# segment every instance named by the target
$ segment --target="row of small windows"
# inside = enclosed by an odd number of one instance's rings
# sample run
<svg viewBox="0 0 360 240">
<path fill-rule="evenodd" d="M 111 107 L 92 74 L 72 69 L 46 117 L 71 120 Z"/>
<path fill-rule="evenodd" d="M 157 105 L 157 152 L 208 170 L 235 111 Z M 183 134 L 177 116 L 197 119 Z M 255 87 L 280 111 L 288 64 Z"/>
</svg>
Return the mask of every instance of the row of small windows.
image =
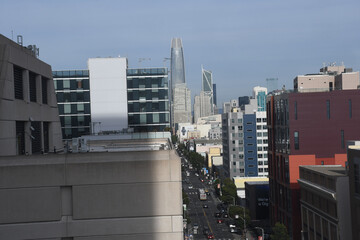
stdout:
<svg viewBox="0 0 360 240">
<path fill-rule="evenodd" d="M 128 79 L 127 82 L 127 87 L 128 89 L 137 88 L 167 88 L 168 86 L 168 82 L 167 78 L 163 77 L 161 78 L 136 78 Z"/>
<path fill-rule="evenodd" d="M 167 101 L 163 101 L 159 102 L 147 102 L 143 103 L 135 102 L 129 102 L 128 105 L 128 111 L 129 113 L 136 112 L 149 112 L 168 111 L 169 109 L 169 105 Z"/>
<path fill-rule="evenodd" d="M 150 124 L 165 123 L 169 123 L 169 114 L 167 113 L 153 113 L 151 114 L 134 114 L 128 115 L 128 120 L 130 125 L 143 124 Z"/>
<path fill-rule="evenodd" d="M 70 139 L 78 137 L 85 135 L 89 135 L 90 133 L 90 126 L 82 126 L 78 127 L 68 127 L 62 128 L 63 139 Z"/>
<path fill-rule="evenodd" d="M 79 114 L 77 113 L 86 114 L 90 114 L 90 103 L 77 103 L 73 104 L 58 104 L 59 113 L 60 115 L 67 114 Z"/>
<path fill-rule="evenodd" d="M 267 125 L 257 125 L 257 130 L 266 129 L 267 129 Z"/>
<path fill-rule="evenodd" d="M 244 119 L 239 118 L 241 119 L 237 119 L 239 120 L 236 122 L 241 123 L 244 122 L 242 120 Z M 231 119 L 232 123 L 235 123 L 235 119 Z"/>
<path fill-rule="evenodd" d="M 256 120 L 258 123 L 261 122 L 267 122 L 267 118 L 256 118 Z"/>
<path fill-rule="evenodd" d="M 148 90 L 141 91 L 137 90 L 129 90 L 128 93 L 128 99 L 129 101 L 136 100 L 164 100 L 168 99 L 168 90 L 166 89 L 152 89 Z"/>
<path fill-rule="evenodd" d="M 40 79 L 41 83 L 41 101 L 44 105 L 48 103 L 48 89 L 47 91 L 48 83 L 49 79 L 30 71 L 28 71 L 29 89 L 29 100 L 32 102 L 37 102 L 39 95 L 38 97 L 37 88 L 37 84 L 40 84 L 37 79 Z M 26 73 L 24 69 L 15 65 L 13 67 L 14 89 L 14 93 L 15 99 L 24 100 L 24 73 Z"/>
<path fill-rule="evenodd" d="M 54 82 L 55 90 L 89 90 L 89 79 L 75 79 L 57 80 L 55 78 Z"/>
<path fill-rule="evenodd" d="M 61 126 L 66 127 L 84 126 L 90 126 L 91 119 L 90 116 L 78 115 L 80 116 L 60 116 Z"/>
<path fill-rule="evenodd" d="M 242 126 L 238 126 L 238 130 L 242 130 L 244 128 Z M 235 130 L 235 126 L 232 126 L 232 130 Z"/>
<path fill-rule="evenodd" d="M 85 91 L 83 92 L 58 92 L 56 93 L 57 101 L 58 103 L 73 102 L 90 102 L 90 93 L 89 91 Z"/>
</svg>

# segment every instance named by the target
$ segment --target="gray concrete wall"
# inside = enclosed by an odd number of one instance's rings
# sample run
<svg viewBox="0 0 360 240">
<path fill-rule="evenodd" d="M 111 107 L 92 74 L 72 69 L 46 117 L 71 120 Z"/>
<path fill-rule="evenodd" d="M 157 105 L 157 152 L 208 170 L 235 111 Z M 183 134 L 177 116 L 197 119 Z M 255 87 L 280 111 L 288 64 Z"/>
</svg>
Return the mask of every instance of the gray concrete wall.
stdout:
<svg viewBox="0 0 360 240">
<path fill-rule="evenodd" d="M 105 153 L 58 154 L 6 157 L 0 157 L 0 239 L 58 239 L 69 237 L 80 240 L 107 239 L 182 239 L 182 214 L 181 173 L 180 160 L 173 150 L 165 151 L 158 151 Z"/>
<path fill-rule="evenodd" d="M 35 121 L 50 122 L 49 129 L 49 146 L 50 150 L 63 148 L 61 128 L 54 86 L 52 79 L 52 73 L 51 66 L 38 59 L 25 48 L 10 40 L 0 34 L 0 156 L 17 155 L 16 128 L 16 121 L 23 121 L 27 123 L 25 130 L 25 145 L 26 151 L 31 155 L 30 124 L 29 117 Z M 23 100 L 15 99 L 14 88 L 14 77 L 13 66 L 15 65 L 23 68 Z M 36 73 L 37 98 L 37 102 L 31 102 L 29 94 L 29 71 Z M 48 79 L 47 88 L 47 94 L 48 104 L 42 104 L 41 80 L 41 76 Z"/>
</svg>

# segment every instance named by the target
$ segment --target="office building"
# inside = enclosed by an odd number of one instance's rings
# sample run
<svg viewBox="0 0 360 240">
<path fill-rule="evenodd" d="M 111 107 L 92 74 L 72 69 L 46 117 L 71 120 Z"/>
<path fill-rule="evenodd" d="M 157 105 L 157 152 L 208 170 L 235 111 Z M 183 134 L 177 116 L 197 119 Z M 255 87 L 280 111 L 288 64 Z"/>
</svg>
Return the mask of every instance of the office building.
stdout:
<svg viewBox="0 0 360 240">
<path fill-rule="evenodd" d="M 207 70 L 205 70 L 202 66 L 202 93 L 199 94 L 201 95 L 208 96 L 209 100 L 207 98 L 201 97 L 200 100 L 205 102 L 202 104 L 206 109 L 203 110 L 204 113 L 202 114 L 209 114 L 207 115 L 203 115 L 200 117 L 212 115 L 214 114 L 214 107 L 213 88 L 213 76 L 211 71 Z"/>
<path fill-rule="evenodd" d="M 299 165 L 340 165 L 345 166 L 346 156 L 346 141 L 358 138 L 360 115 L 360 110 L 352 104 L 360 102 L 360 90 L 340 90 L 338 91 L 306 93 L 297 93 L 284 91 L 268 96 L 267 101 L 268 141 L 269 147 L 268 155 L 269 167 L 270 199 L 270 209 L 271 223 L 273 226 L 276 222 L 280 222 L 286 225 L 292 239 L 296 240 L 301 238 L 301 224 L 299 202 L 300 195 L 297 180 L 299 177 Z"/>
<path fill-rule="evenodd" d="M 173 38 L 171 45 L 171 92 L 171 126 L 176 130 L 178 129 L 177 125 L 180 123 L 192 123 L 191 110 L 191 91 L 187 88 L 185 80 L 185 71 L 183 51 L 182 42 L 180 38 Z"/>
<path fill-rule="evenodd" d="M 113 133 L 120 132 L 128 128 L 128 121 L 127 84 L 127 80 L 126 76 L 127 72 L 127 58 L 119 57 L 114 58 L 90 58 L 88 61 L 88 66 L 90 78 L 90 101 L 91 111 L 92 131 L 95 135 L 101 132 Z"/>
<path fill-rule="evenodd" d="M 54 71 L 52 72 L 56 94 L 60 118 L 62 131 L 63 140 L 69 141 L 73 138 L 91 134 L 92 129 L 91 124 L 90 97 L 89 70 L 69 70 L 67 71 Z"/>
<path fill-rule="evenodd" d="M 0 122 L 0 156 L 23 155 L 28 155 L 47 152 L 61 151 L 64 148 L 61 140 L 61 131 L 60 122 L 54 87 L 52 80 L 51 66 L 38 59 L 33 51 L 23 46 L 1 35 L 0 36 Z"/>
<path fill-rule="evenodd" d="M 213 102 L 216 108 L 217 104 L 217 96 L 216 85 L 214 82 L 213 87 Z M 214 114 L 218 114 L 216 113 L 214 112 Z"/>
<path fill-rule="evenodd" d="M 257 99 L 257 111 L 261 112 L 266 111 L 266 104 L 267 88 L 262 87 L 258 86 L 253 88 L 253 98 Z"/>
<path fill-rule="evenodd" d="M 257 112 L 257 99 L 250 99 L 250 103 L 244 106 L 244 111 L 237 107 L 232 108 L 231 112 L 225 113 L 222 114 L 222 128 L 223 150 L 223 161 L 224 173 L 226 177 L 250 177 L 267 176 L 268 172 L 267 150 L 268 150 L 266 119 L 266 112 Z M 233 100 L 234 106 L 237 106 L 237 101 Z"/>
<path fill-rule="evenodd" d="M 279 89 L 278 86 L 278 78 L 266 78 L 267 88 L 269 93 L 270 92 L 275 91 Z"/>
<path fill-rule="evenodd" d="M 150 68 L 146 69 L 127 69 L 127 83 L 128 105 L 128 126 L 136 132 L 145 132 L 164 131 L 164 129 L 170 127 L 170 116 L 168 92 L 168 73 L 166 68 Z"/>
<path fill-rule="evenodd" d="M 332 165 L 326 166 L 319 165 L 321 166 L 300 166 L 299 172 L 300 176 L 298 180 L 300 187 L 301 197 L 300 201 L 301 215 L 301 223 L 303 239 L 352 239 L 351 222 L 350 198 L 349 189 L 349 178 L 344 167 Z"/>
<path fill-rule="evenodd" d="M 194 99 L 194 123 L 196 123 L 199 118 L 213 115 L 212 111 L 211 110 L 211 97 L 207 92 L 201 91 L 199 96 L 195 96 Z"/>
<path fill-rule="evenodd" d="M 239 107 L 238 102 L 239 101 L 232 99 L 234 100 L 232 100 L 229 102 L 224 102 L 223 105 L 223 113 L 227 113 L 231 112 L 232 108 L 236 108 Z"/>
<path fill-rule="evenodd" d="M 238 105 L 240 109 L 244 110 L 244 106 L 250 103 L 250 97 L 248 96 L 241 96 L 243 97 L 239 97 L 238 100 Z"/>
</svg>

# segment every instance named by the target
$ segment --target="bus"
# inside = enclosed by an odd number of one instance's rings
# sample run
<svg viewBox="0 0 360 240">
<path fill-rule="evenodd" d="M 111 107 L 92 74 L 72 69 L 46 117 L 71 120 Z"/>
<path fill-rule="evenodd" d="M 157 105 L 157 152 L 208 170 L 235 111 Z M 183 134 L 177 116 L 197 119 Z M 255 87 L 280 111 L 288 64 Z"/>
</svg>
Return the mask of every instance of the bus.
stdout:
<svg viewBox="0 0 360 240">
<path fill-rule="evenodd" d="M 207 196 L 204 189 L 202 188 L 200 188 L 199 191 L 199 199 L 203 201 L 206 200 L 207 200 Z"/>
</svg>

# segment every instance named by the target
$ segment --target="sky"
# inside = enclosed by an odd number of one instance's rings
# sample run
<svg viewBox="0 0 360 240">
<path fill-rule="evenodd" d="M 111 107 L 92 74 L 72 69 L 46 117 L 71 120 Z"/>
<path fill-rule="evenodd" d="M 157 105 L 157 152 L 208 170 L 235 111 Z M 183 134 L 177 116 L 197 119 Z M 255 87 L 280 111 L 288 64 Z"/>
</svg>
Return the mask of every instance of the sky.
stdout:
<svg viewBox="0 0 360 240">
<path fill-rule="evenodd" d="M 220 109 L 223 102 L 252 94 L 252 88 L 256 86 L 267 87 L 266 78 L 278 78 L 278 87 L 293 88 L 293 80 L 298 74 L 317 73 L 324 63 L 342 63 L 358 72 L 360 67 L 360 0 L 335 1 L 331 0 L 304 0 L 300 1 L 278 0 L 183 0 L 179 1 L 165 0 L 63 0 L 59 1 L 37 0 L 0 0 L 0 34 L 16 41 L 18 35 L 22 35 L 24 46 L 36 44 L 40 51 L 40 59 L 51 65 L 53 70 L 87 69 L 87 59 L 95 57 L 128 57 L 129 68 L 154 67 L 169 67 L 170 62 L 165 59 L 170 57 L 171 38 L 180 37 L 183 43 L 187 84 L 193 95 L 201 92 L 201 64 L 206 69 L 212 71 L 214 81 L 217 85 L 217 98 Z"/>
</svg>

